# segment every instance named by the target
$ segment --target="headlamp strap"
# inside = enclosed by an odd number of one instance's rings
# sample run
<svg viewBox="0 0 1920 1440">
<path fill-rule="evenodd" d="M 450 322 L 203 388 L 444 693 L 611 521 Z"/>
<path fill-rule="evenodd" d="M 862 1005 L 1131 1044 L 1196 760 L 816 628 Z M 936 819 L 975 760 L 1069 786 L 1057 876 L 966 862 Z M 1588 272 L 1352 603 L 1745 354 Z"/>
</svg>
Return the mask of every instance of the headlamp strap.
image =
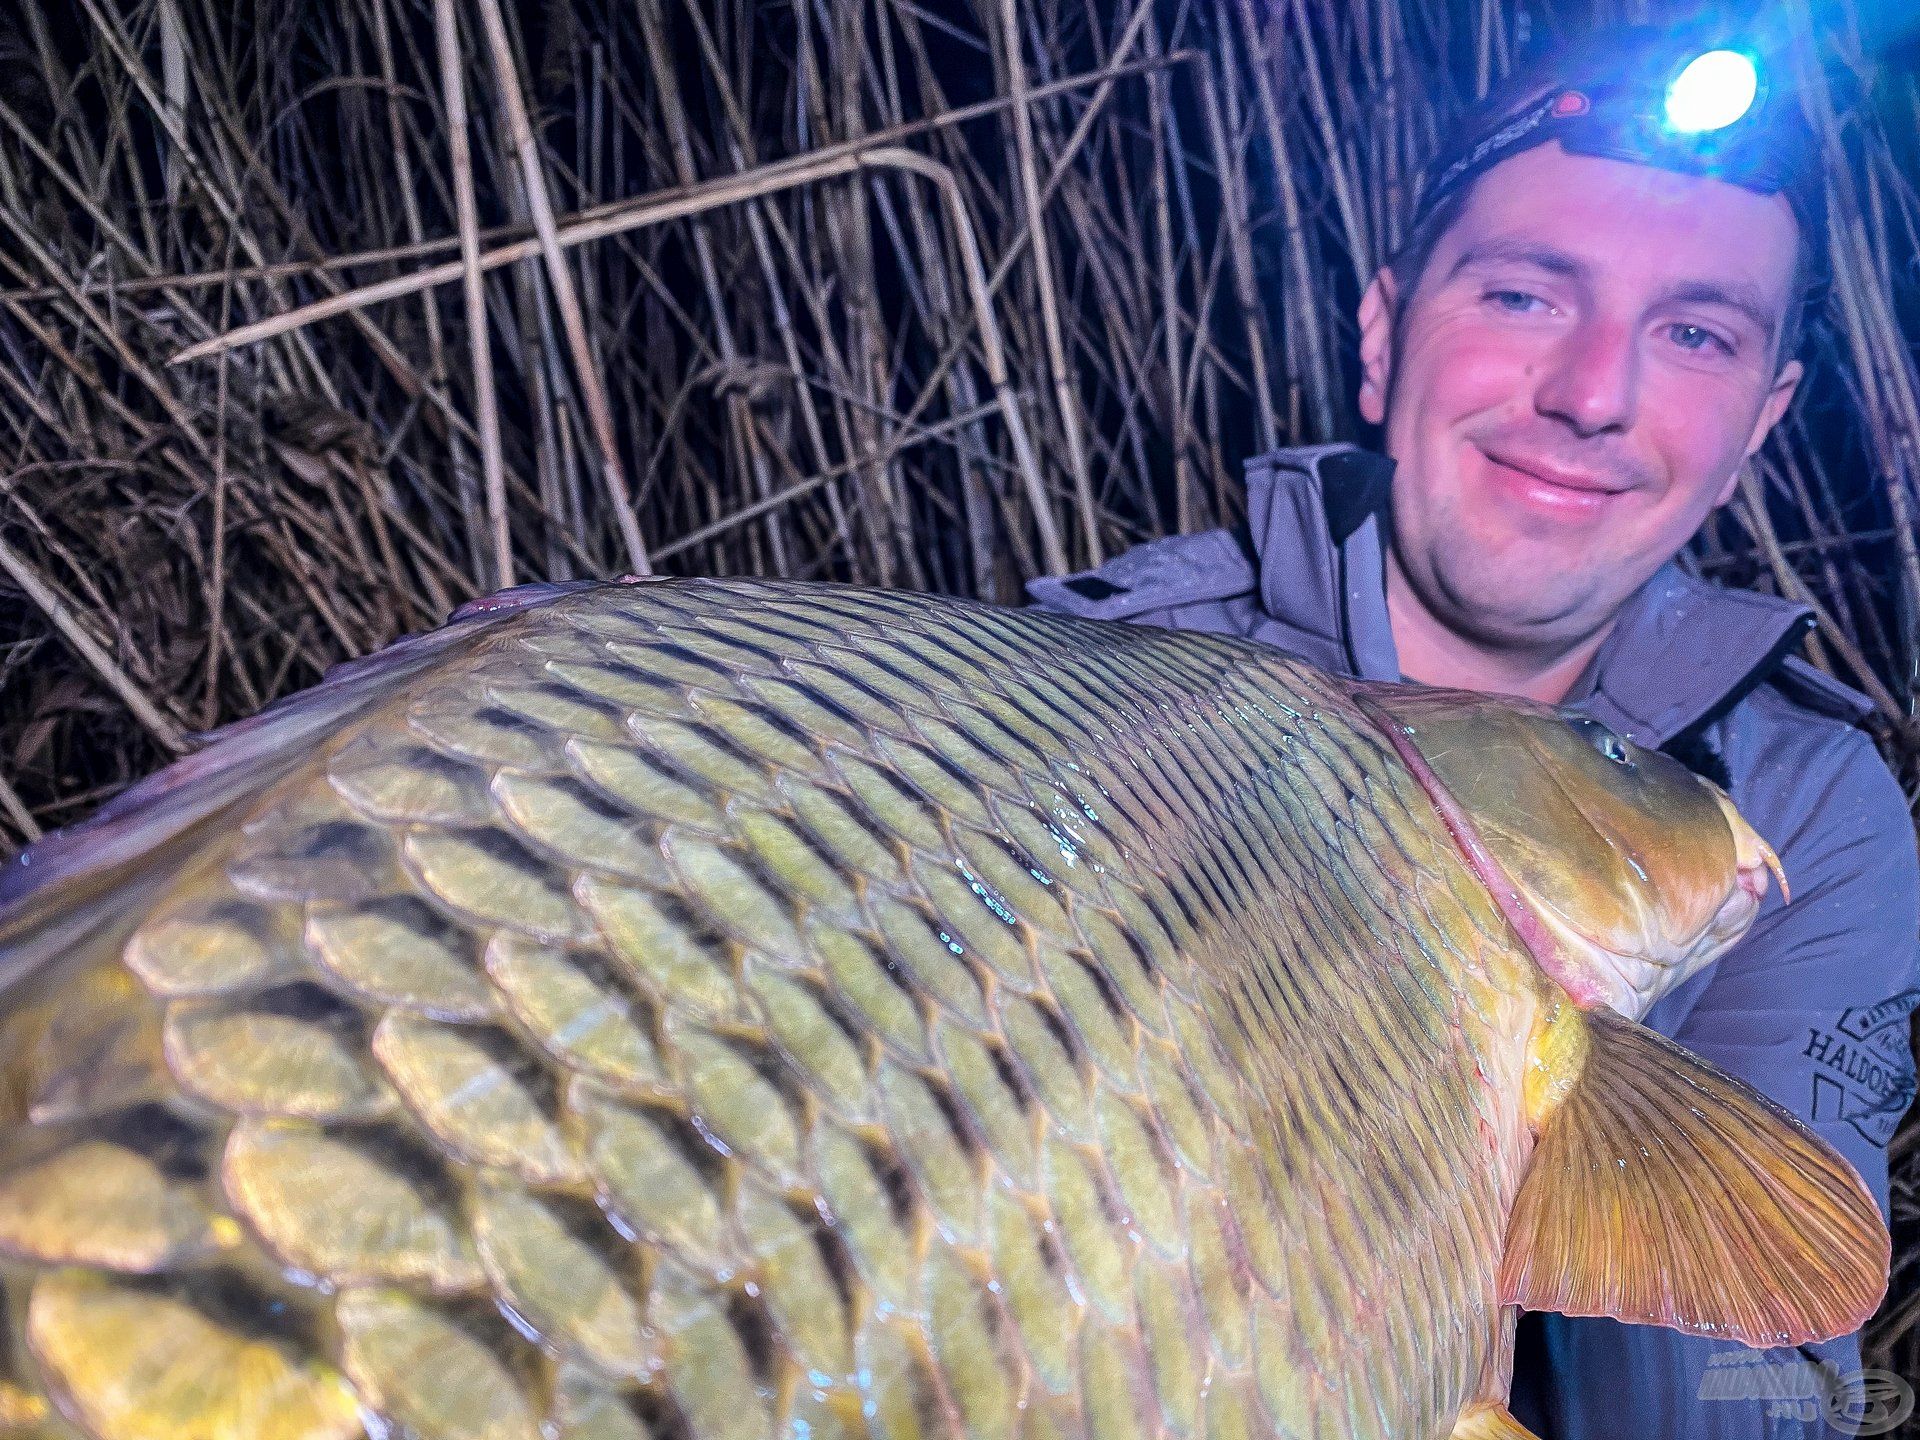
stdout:
<svg viewBox="0 0 1920 1440">
<path fill-rule="evenodd" d="M 1569 93 L 1562 88 L 1550 91 L 1534 104 L 1479 141 L 1437 176 L 1428 194 L 1428 202 L 1449 189 L 1462 177 L 1478 168 L 1492 156 L 1510 147 L 1550 119 L 1558 117 L 1561 99 Z"/>
</svg>

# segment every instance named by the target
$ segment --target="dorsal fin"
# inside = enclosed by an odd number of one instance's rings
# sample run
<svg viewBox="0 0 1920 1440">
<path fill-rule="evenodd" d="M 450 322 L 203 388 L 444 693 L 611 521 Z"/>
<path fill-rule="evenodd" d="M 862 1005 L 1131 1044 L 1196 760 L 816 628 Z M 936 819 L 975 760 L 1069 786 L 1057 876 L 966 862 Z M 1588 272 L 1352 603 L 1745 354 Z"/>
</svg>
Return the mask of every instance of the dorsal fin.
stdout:
<svg viewBox="0 0 1920 1440">
<path fill-rule="evenodd" d="M 1583 1013 L 1589 1044 L 1581 1072 L 1549 1112 L 1511 1216 L 1501 1278 L 1503 1300 L 1532 1309 L 1664 1325 L 1759 1346 L 1795 1345 L 1851 1333 L 1872 1315 L 1886 1286 L 1891 1240 L 1875 1202 L 1849 1163 L 1796 1118 L 1740 1081 L 1643 1027 L 1605 1010 Z"/>
</svg>

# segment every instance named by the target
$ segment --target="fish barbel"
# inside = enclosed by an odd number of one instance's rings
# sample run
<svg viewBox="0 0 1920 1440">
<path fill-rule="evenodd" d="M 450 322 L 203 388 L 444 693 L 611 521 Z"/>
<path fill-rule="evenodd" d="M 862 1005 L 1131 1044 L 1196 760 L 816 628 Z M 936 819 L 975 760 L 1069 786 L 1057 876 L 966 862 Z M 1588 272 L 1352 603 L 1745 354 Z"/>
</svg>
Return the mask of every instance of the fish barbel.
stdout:
<svg viewBox="0 0 1920 1440">
<path fill-rule="evenodd" d="M 753 582 L 660 582 L 537 590 L 390 649 L 265 712 L 14 862 L 0 901 L 0 1434 L 102 1440 L 824 1440 L 828 1437 L 1522 1437 L 1503 1405 L 1518 1307 L 1613 1315 L 1765 1345 L 1857 1329 L 1884 1288 L 1889 1242 L 1876 1206 L 1844 1159 L 1756 1093 L 1623 1017 L 1731 943 L 1757 909 L 1774 857 L 1720 793 L 1665 758 L 1542 707 L 1337 680 L 1255 644 L 872 591 Z"/>
</svg>

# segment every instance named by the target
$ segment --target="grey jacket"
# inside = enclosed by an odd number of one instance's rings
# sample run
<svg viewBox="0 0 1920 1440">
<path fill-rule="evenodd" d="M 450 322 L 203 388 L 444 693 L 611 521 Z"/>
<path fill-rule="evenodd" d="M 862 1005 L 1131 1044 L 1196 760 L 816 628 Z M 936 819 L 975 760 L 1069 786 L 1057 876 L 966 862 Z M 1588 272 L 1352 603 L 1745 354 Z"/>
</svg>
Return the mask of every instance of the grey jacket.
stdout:
<svg viewBox="0 0 1920 1440">
<path fill-rule="evenodd" d="M 1723 785 L 1752 824 L 1778 848 L 1795 897 L 1787 907 L 1772 893 L 1748 936 L 1713 966 L 1663 998 L 1646 1018 L 1651 1026 L 1751 1083 L 1808 1122 L 1854 1163 L 1887 1210 L 1887 1145 L 1916 1088 L 1907 1017 L 1920 997 L 1920 862 L 1903 795 L 1858 724 L 1870 708 L 1862 697 L 1791 655 L 1813 622 L 1806 610 L 1775 598 L 1709 585 L 1668 564 L 1633 598 L 1569 702 L 1644 745 L 1666 748 Z M 1401 679 L 1385 601 L 1383 526 L 1392 462 L 1345 445 L 1275 452 L 1248 465 L 1248 525 L 1143 544 L 1088 573 L 1035 580 L 1028 589 L 1037 604 L 1078 615 L 1238 635 L 1276 645 L 1330 670 L 1373 679 Z M 1723 1342 L 1605 1320 L 1542 1316 L 1524 1322 L 1515 1378 L 1516 1414 L 1548 1440 L 1755 1440 L 1877 1433 L 1858 1390 L 1822 1398 L 1814 1358 L 1843 1380 L 1860 1371 L 1858 1338 L 1763 1355 Z"/>
</svg>

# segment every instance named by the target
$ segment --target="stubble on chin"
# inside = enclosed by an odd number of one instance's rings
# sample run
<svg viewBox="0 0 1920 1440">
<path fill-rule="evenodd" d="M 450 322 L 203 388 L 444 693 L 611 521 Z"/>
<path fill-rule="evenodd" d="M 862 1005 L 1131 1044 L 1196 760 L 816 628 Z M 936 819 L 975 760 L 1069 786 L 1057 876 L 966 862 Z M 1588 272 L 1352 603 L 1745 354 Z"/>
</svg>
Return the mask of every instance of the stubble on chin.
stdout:
<svg viewBox="0 0 1920 1440">
<path fill-rule="evenodd" d="M 1527 648 L 1577 642 L 1589 628 L 1580 618 L 1596 601 L 1596 582 L 1568 557 L 1545 555 L 1497 555 L 1473 544 L 1465 531 L 1457 530 L 1455 543 L 1441 542 L 1430 558 L 1434 599 L 1447 613 L 1437 616 L 1457 632 L 1504 648 L 1516 646 Z"/>
</svg>

